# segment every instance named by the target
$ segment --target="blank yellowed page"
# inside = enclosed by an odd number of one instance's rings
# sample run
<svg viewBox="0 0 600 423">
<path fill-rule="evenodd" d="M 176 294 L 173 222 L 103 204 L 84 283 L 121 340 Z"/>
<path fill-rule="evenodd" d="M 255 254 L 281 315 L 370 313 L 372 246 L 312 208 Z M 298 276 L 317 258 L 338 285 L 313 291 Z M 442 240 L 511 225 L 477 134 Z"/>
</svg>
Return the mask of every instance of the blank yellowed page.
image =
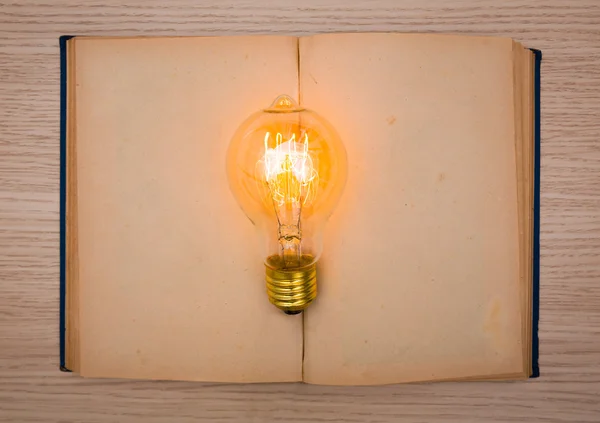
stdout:
<svg viewBox="0 0 600 423">
<path fill-rule="evenodd" d="M 292 37 L 76 39 L 77 166 L 78 178 L 81 373 L 86 376 L 241 382 L 296 381 L 301 379 L 302 343 L 302 316 L 286 316 L 268 303 L 265 292 L 263 258 L 256 251 L 254 229 L 229 192 L 225 170 L 225 154 L 231 135 L 246 116 L 268 105 L 280 93 L 297 94 L 297 39 Z"/>
<path fill-rule="evenodd" d="M 304 380 L 313 384 L 376 384 L 489 376 L 523 373 L 519 284 L 519 237 L 513 89 L 512 41 L 508 39 L 429 35 L 387 34 L 330 34 L 300 39 L 300 84 L 302 104 L 325 115 L 338 130 L 348 150 L 349 174 L 345 194 L 329 225 L 319 271 L 319 297 L 305 315 L 305 345 Z"/>
</svg>

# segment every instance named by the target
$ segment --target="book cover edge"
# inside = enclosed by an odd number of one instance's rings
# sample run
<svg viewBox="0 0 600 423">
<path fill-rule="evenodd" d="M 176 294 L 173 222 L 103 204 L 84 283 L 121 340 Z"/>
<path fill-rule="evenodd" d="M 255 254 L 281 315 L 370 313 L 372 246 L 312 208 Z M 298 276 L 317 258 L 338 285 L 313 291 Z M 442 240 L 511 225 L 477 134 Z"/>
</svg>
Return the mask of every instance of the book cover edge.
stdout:
<svg viewBox="0 0 600 423">
<path fill-rule="evenodd" d="M 60 166 L 59 170 L 60 176 L 59 180 L 60 186 L 60 233 L 59 248 L 60 274 L 59 326 L 59 345 L 60 362 L 59 367 L 61 371 L 70 372 L 71 370 L 66 367 L 66 318 L 65 314 L 66 302 L 66 166 L 66 157 L 67 147 L 66 143 L 67 121 L 67 53 L 66 46 L 68 40 L 74 37 L 70 35 L 64 35 L 59 37 L 60 59 Z"/>
<path fill-rule="evenodd" d="M 540 120 L 541 116 L 541 97 L 540 93 L 541 89 L 541 71 L 542 51 L 537 49 L 529 49 L 534 53 L 535 59 L 534 82 L 534 116 L 535 120 L 534 131 L 534 200 L 533 249 L 532 256 L 533 263 L 532 312 L 532 369 L 531 378 L 536 378 L 540 376 L 539 361 L 539 337 L 538 332 L 539 320 L 540 278 L 540 188 L 541 166 L 541 124 Z"/>
</svg>

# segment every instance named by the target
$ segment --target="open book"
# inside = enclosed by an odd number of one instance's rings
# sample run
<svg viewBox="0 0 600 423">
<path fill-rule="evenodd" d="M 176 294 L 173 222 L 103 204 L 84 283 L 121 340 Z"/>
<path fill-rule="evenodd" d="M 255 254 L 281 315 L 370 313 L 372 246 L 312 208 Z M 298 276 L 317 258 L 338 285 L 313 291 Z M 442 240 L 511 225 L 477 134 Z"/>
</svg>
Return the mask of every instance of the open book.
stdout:
<svg viewBox="0 0 600 423">
<path fill-rule="evenodd" d="M 537 323 L 539 168 L 539 54 L 508 38 L 377 33 L 373 34 L 327 34 L 305 37 L 261 36 L 142 38 L 61 37 L 62 62 L 61 366 L 84 376 L 234 382 L 303 382 L 319 384 L 362 385 L 435 380 L 478 379 L 515 379 L 537 376 Z M 318 264 L 318 298 L 303 314 L 288 316 L 270 304 L 265 295 L 264 268 L 251 222 L 241 212 L 228 187 L 224 160 L 228 144 L 238 125 L 252 113 L 266 107 L 282 93 L 324 116 L 337 130 L 347 150 L 348 178 L 345 191 L 327 227 L 323 255 Z"/>
</svg>

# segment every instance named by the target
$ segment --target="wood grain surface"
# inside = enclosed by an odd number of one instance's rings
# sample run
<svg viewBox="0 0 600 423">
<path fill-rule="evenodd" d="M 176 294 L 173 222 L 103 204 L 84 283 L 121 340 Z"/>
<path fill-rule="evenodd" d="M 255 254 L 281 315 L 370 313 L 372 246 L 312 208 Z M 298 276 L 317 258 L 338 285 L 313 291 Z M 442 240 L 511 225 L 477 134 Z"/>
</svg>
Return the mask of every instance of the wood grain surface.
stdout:
<svg viewBox="0 0 600 423">
<path fill-rule="evenodd" d="M 274 421 L 361 422 L 431 421 L 454 422 L 489 421 L 600 422 L 600 1 L 537 1 L 533 0 L 491 1 L 295 0 L 195 1 L 165 0 L 132 1 L 124 7 L 120 1 L 0 1 L 0 421 L 148 422 L 229 421 L 256 422 Z M 443 32 L 509 36 L 543 51 L 542 78 L 542 228 L 540 348 L 541 378 L 525 382 L 416 384 L 375 387 L 336 388 L 293 384 L 237 385 L 85 379 L 58 371 L 59 231 L 59 35 L 212 35 L 266 33 L 294 35 L 335 31 Z"/>
</svg>

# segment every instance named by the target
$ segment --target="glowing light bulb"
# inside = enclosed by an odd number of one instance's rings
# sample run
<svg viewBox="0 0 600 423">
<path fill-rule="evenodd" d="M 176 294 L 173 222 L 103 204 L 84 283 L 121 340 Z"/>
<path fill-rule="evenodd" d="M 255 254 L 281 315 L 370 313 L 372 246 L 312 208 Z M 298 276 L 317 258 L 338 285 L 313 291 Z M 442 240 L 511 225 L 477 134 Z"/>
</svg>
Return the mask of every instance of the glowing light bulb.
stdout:
<svg viewBox="0 0 600 423">
<path fill-rule="evenodd" d="M 301 107 L 287 95 L 281 95 L 269 107 L 250 116 L 238 129 L 232 139 L 227 154 L 227 171 L 230 188 L 241 208 L 255 225 L 264 246 L 267 294 L 270 302 L 288 314 L 301 313 L 317 296 L 316 274 L 316 264 L 322 252 L 322 240 L 325 223 L 337 204 L 345 185 L 347 170 L 347 161 L 344 147 L 336 132 L 327 121 L 314 112 Z"/>
</svg>

